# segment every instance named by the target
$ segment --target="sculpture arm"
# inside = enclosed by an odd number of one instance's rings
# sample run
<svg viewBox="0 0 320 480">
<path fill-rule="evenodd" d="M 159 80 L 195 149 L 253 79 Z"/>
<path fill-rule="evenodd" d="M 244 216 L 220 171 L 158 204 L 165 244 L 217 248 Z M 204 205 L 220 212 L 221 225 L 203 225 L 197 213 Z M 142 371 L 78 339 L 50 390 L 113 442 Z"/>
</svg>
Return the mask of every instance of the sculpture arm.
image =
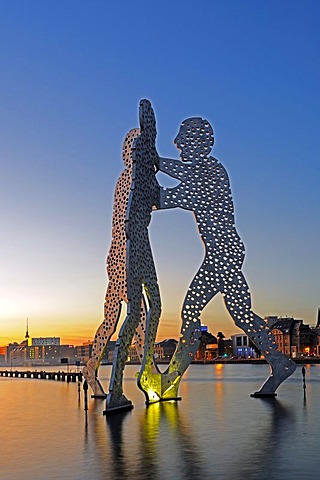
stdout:
<svg viewBox="0 0 320 480">
<path fill-rule="evenodd" d="M 174 178 L 179 179 L 181 180 L 184 176 L 186 172 L 189 168 L 188 164 L 186 164 L 179 160 L 160 157 L 159 156 L 158 163 L 158 167 L 161 172 L 165 173 Z"/>
<path fill-rule="evenodd" d="M 175 195 L 173 197 L 173 194 L 179 186 L 176 187 L 172 189 L 160 187 L 160 196 L 159 209 L 166 209 L 179 207 L 181 202 L 180 201 L 180 197 Z"/>
</svg>

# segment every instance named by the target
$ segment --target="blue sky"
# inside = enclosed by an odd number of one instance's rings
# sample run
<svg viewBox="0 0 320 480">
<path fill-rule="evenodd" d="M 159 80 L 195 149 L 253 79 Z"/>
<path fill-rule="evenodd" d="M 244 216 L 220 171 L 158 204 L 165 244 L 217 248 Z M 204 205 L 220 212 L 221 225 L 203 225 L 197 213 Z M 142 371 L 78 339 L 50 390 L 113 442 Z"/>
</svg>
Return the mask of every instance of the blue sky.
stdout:
<svg viewBox="0 0 320 480">
<path fill-rule="evenodd" d="M 92 337 L 101 319 L 106 282 L 105 261 L 110 242 L 113 189 L 122 167 L 121 148 L 126 131 L 138 125 L 138 103 L 141 98 L 151 99 L 156 113 L 158 130 L 157 144 L 160 155 L 179 157 L 173 141 L 182 120 L 191 116 L 203 116 L 211 122 L 215 131 L 214 154 L 229 171 L 235 206 L 237 227 L 246 247 L 244 270 L 251 290 L 254 309 L 262 316 L 271 314 L 292 315 L 314 325 L 319 304 L 320 238 L 319 148 L 318 133 L 320 114 L 319 76 L 320 4 L 315 1 L 189 1 L 135 2 L 16 0 L 12 2 L 0 1 L 1 74 L 0 79 L 0 200 L 1 229 L 0 244 L 0 344 L 21 338 L 28 317 L 32 336 L 58 335 L 75 343 Z M 202 251 L 192 213 L 176 211 L 154 213 L 150 232 L 164 305 L 159 337 L 178 335 L 180 324 L 179 314 L 186 289 L 201 261 Z M 218 297 L 204 311 L 203 320 L 214 334 L 221 329 L 227 334 L 237 331 Z M 160 175 L 159 182 L 166 185 L 170 182 Z"/>
</svg>

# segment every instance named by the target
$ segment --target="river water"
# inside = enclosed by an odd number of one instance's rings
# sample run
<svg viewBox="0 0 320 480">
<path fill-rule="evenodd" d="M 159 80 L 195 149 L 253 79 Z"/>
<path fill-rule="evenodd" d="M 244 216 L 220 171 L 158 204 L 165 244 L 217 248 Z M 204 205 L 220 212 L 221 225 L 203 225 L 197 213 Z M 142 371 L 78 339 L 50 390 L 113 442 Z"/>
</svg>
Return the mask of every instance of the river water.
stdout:
<svg viewBox="0 0 320 480">
<path fill-rule="evenodd" d="M 85 415 L 83 391 L 79 393 L 77 383 L 32 379 L 0 378 L 0 480 L 73 480 L 136 479 L 169 480 L 173 479 L 278 480 L 320 478 L 319 454 L 320 432 L 320 365 L 306 366 L 306 396 L 303 391 L 301 367 L 279 388 L 276 399 L 251 398 L 250 394 L 257 390 L 268 374 L 268 365 L 191 365 L 180 386 L 181 401 L 156 404 L 146 407 L 143 393 L 136 388 L 135 374 L 138 366 L 127 366 L 125 374 L 125 394 L 133 401 L 135 408 L 125 414 L 104 418 L 105 400 L 89 399 L 89 410 Z M 106 384 L 111 368 L 104 365 L 101 369 L 101 380 Z"/>
</svg>

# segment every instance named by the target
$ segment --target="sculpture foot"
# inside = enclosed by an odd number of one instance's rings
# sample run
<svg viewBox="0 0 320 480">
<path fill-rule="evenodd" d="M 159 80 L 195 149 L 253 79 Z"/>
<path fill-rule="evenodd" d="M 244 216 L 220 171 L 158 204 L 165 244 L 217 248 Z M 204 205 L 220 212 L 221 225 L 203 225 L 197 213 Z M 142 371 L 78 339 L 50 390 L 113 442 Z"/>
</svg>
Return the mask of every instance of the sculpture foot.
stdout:
<svg viewBox="0 0 320 480">
<path fill-rule="evenodd" d="M 179 400 L 178 394 L 178 390 L 181 378 L 180 372 L 173 372 L 169 374 L 159 373 L 152 373 L 150 369 L 146 368 L 144 371 L 140 372 L 137 376 L 137 383 L 139 388 L 144 392 L 146 399 L 146 403 L 149 404 L 158 402 L 163 401 L 175 400 Z"/>
<path fill-rule="evenodd" d="M 181 397 L 178 396 L 178 392 L 180 384 L 180 382 L 182 377 L 179 372 L 176 371 L 171 373 L 166 374 L 162 374 L 162 384 L 161 401 L 176 400 L 181 400 Z"/>
<path fill-rule="evenodd" d="M 107 394 L 105 393 L 95 393 L 91 395 L 91 398 L 100 399 L 98 398 L 102 399 L 105 399 L 107 396 Z"/>
<path fill-rule="evenodd" d="M 296 365 L 292 359 L 288 359 L 281 354 L 281 357 L 277 358 L 275 362 L 271 365 L 272 369 L 272 373 L 266 381 L 262 386 L 260 390 L 251 395 L 253 397 L 271 397 L 276 396 L 275 392 L 279 385 L 287 378 L 292 375 L 296 368 Z"/>
<path fill-rule="evenodd" d="M 258 391 L 250 395 L 250 397 L 261 398 L 273 398 L 277 396 L 277 394 L 275 393 L 265 393 Z"/>
<path fill-rule="evenodd" d="M 94 367 L 90 367 L 90 359 L 86 366 L 84 366 L 82 372 L 85 379 L 93 391 L 92 399 L 93 398 L 106 398 L 107 395 L 106 395 L 100 382 L 96 376 L 96 371 Z"/>
<path fill-rule="evenodd" d="M 106 408 L 107 409 L 103 411 L 103 415 L 109 415 L 113 414 L 120 413 L 133 409 L 134 407 L 131 401 L 126 398 L 125 395 L 117 395 L 112 393 L 107 395 Z"/>
</svg>

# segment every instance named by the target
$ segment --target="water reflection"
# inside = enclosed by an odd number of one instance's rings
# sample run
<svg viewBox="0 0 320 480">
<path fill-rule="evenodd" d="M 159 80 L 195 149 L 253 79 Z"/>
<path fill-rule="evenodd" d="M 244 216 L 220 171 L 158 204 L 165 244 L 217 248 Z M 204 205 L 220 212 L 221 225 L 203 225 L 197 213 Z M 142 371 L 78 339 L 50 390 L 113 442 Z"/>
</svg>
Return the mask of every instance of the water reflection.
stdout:
<svg viewBox="0 0 320 480">
<path fill-rule="evenodd" d="M 166 402 L 150 405 L 140 417 L 139 424 L 139 436 L 130 439 L 135 443 L 136 450 L 134 466 L 131 457 L 127 458 L 124 453 L 127 449 L 123 428 L 125 415 L 117 415 L 106 420 L 110 434 L 110 446 L 112 450 L 112 458 L 109 467 L 112 478 L 128 478 L 134 474 L 134 478 L 149 479 L 175 478 L 180 479 L 205 479 L 224 478 L 233 479 L 244 478 L 265 480 L 270 478 L 270 474 L 281 476 L 283 465 L 280 453 L 290 447 L 290 434 L 294 431 L 295 419 L 294 411 L 284 405 L 276 399 L 255 399 L 261 405 L 258 409 L 263 415 L 254 419 L 255 427 L 248 437 L 245 430 L 238 446 L 238 452 L 230 451 L 228 464 L 219 465 L 219 453 L 216 449 L 216 443 L 204 445 L 199 432 L 192 425 L 187 416 L 180 411 L 180 404 L 176 402 Z M 207 424 L 214 439 L 215 431 L 214 425 Z M 226 443 L 223 448 L 228 451 L 229 447 Z M 129 416 L 134 415 L 130 411 Z M 215 468 L 211 466 L 216 463 Z"/>
<path fill-rule="evenodd" d="M 84 431 L 83 454 L 84 462 L 82 474 L 84 479 L 93 478 L 99 480 L 105 479 L 113 467 L 113 458 L 117 458 L 110 453 L 110 449 L 113 444 L 109 440 L 105 421 L 102 415 L 102 412 L 106 402 L 101 399 L 96 399 L 90 403 L 88 411 L 83 411 L 84 419 Z"/>
<path fill-rule="evenodd" d="M 240 478 L 246 478 L 263 480 L 273 478 L 283 478 L 282 475 L 287 467 L 286 463 L 282 461 L 282 452 L 290 449 L 293 434 L 295 426 L 295 417 L 294 410 L 285 406 L 275 398 L 258 398 L 257 401 L 262 404 L 269 418 L 267 422 L 265 417 L 255 419 L 256 425 L 255 434 L 251 437 L 250 441 L 247 440 L 242 451 L 242 457 L 239 463 L 235 466 Z"/>
<path fill-rule="evenodd" d="M 265 399 L 251 399 L 248 395 L 248 384 L 237 381 L 225 381 L 226 374 L 222 368 L 214 382 L 210 382 L 204 377 L 181 386 L 185 389 L 183 400 L 179 402 L 164 402 L 146 406 L 138 404 L 134 411 L 101 419 L 102 405 L 97 405 L 96 400 L 90 404 L 89 419 L 89 434 L 92 440 L 88 442 L 88 450 L 92 452 L 93 439 L 95 446 L 95 478 L 106 478 L 106 474 L 115 479 L 146 479 L 161 480 L 165 478 L 215 480 L 223 479 L 236 480 L 240 478 L 266 480 L 272 478 L 285 479 L 288 475 L 288 458 L 291 462 L 292 439 L 301 431 L 301 416 L 306 415 L 308 405 L 304 402 L 302 388 L 295 393 L 295 402 L 288 402 L 289 395 L 284 397 L 284 401 L 277 398 Z M 291 479 L 295 477 L 291 468 Z M 297 414 L 299 419 L 297 426 Z"/>
<path fill-rule="evenodd" d="M 79 402 L 77 385 L 27 379 L 1 380 L 0 398 L 1 444 L 1 479 L 22 478 L 26 480 L 60 479 L 67 480 L 121 480 L 160 480 L 172 478 L 179 480 L 199 479 L 206 480 L 263 480 L 272 479 L 283 480 L 313 477 L 318 470 L 318 448 L 320 437 L 320 408 L 319 404 L 320 368 L 307 369 L 307 384 L 305 401 L 300 372 L 287 382 L 275 399 L 253 399 L 248 396 L 257 380 L 250 367 L 229 365 L 220 370 L 218 378 L 213 376 L 210 368 L 198 366 L 190 370 L 190 378 L 181 383 L 183 401 L 175 403 L 164 402 L 145 407 L 143 394 L 135 388 L 133 369 L 126 384 L 129 397 L 136 407 L 130 412 L 105 418 L 102 414 L 105 407 L 105 400 L 90 399 L 86 422 L 83 393 Z"/>
<path fill-rule="evenodd" d="M 144 418 L 142 418 L 140 423 L 141 445 L 144 453 L 140 470 L 142 474 L 147 464 L 149 474 L 151 472 L 153 477 L 157 478 L 162 470 L 167 471 L 168 478 L 179 478 L 192 479 L 203 478 L 203 474 L 198 449 L 199 447 L 196 441 L 197 437 L 193 436 L 189 424 L 184 417 L 180 415 L 179 402 L 162 402 L 156 404 L 150 405 L 146 410 Z"/>
<path fill-rule="evenodd" d="M 118 479 L 127 479 L 129 474 L 125 459 L 124 443 L 123 438 L 123 426 L 125 419 L 125 417 L 130 416 L 130 412 L 123 412 L 122 414 L 116 415 L 111 416 L 107 418 L 107 424 L 109 428 L 112 453 L 111 472 L 110 471 L 111 478 Z"/>
</svg>

